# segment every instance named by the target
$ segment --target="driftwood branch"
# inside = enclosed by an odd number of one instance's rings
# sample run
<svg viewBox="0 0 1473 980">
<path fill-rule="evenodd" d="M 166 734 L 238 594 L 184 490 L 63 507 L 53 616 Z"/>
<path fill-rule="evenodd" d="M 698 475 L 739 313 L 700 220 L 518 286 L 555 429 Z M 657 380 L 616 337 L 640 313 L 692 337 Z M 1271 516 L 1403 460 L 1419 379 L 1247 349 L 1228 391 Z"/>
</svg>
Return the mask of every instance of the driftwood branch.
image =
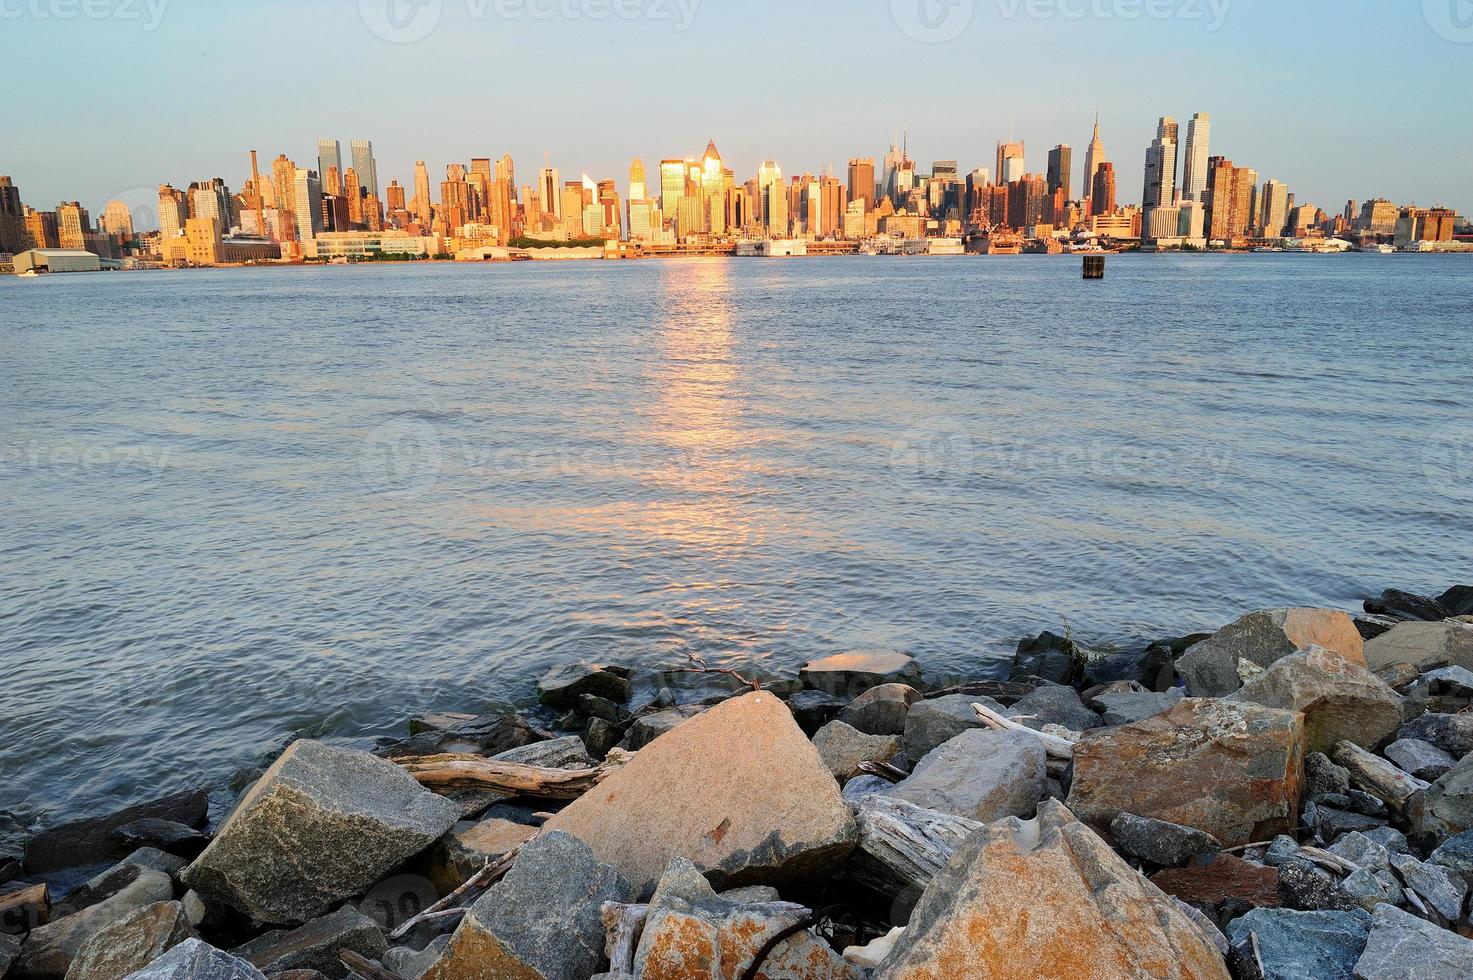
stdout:
<svg viewBox="0 0 1473 980">
<path fill-rule="evenodd" d="M 607 935 L 605 953 L 610 962 L 610 974 L 633 974 L 636 946 L 647 919 L 651 907 L 647 904 L 628 904 L 606 901 L 601 907 L 601 914 Z"/>
<path fill-rule="evenodd" d="M 612 753 L 604 764 L 592 769 L 566 770 L 499 761 L 475 755 L 449 754 L 393 759 L 422 785 L 431 790 L 442 794 L 465 789 L 490 790 L 508 795 L 558 800 L 577 799 L 624 765 L 632 755 L 627 753 Z"/>
<path fill-rule="evenodd" d="M 710 667 L 703 659 L 693 654 L 687 654 L 688 658 L 694 666 L 674 669 L 673 673 L 692 673 L 721 674 L 729 676 L 754 691 L 762 690 L 760 680 L 746 677 L 734 669 Z"/>
<path fill-rule="evenodd" d="M 482 868 L 449 894 L 402 924 L 389 935 L 389 939 L 398 939 L 420 924 L 438 917 L 445 911 L 457 905 L 462 897 L 477 888 L 488 887 L 503 876 L 509 869 L 522 848 L 539 834 L 535 834 L 521 844 L 514 847 L 499 858 L 488 861 Z"/>
<path fill-rule="evenodd" d="M 1073 758 L 1075 743 L 1065 738 L 1037 731 L 1010 719 L 1006 718 L 982 704 L 974 702 L 971 706 L 981 722 L 987 727 L 994 730 L 1021 732 L 1035 736 L 1042 742 L 1047 755 L 1056 759 L 1069 760 Z"/>
<path fill-rule="evenodd" d="M 863 773 L 881 778 L 892 784 L 898 784 L 908 777 L 907 773 L 897 767 L 885 762 L 864 761 L 858 764 L 858 769 Z"/>
<path fill-rule="evenodd" d="M 923 890 L 947 863 L 958 846 L 983 824 L 977 821 L 923 808 L 889 795 L 871 794 L 861 800 L 857 809 L 859 843 L 851 861 L 851 870 L 856 880 L 882 895 L 893 896 L 910 889 Z"/>
<path fill-rule="evenodd" d="M 403 980 L 399 975 L 380 966 L 358 953 L 352 950 L 344 948 L 339 950 L 339 955 L 342 962 L 352 973 L 367 980 Z"/>
</svg>

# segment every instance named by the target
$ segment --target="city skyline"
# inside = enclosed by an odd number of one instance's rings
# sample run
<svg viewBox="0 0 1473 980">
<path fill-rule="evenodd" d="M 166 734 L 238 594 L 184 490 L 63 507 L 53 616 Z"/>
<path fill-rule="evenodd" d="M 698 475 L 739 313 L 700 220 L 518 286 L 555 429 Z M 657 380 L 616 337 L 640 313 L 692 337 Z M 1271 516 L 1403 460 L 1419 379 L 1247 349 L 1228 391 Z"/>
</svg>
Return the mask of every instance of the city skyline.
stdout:
<svg viewBox="0 0 1473 980">
<path fill-rule="evenodd" d="M 1049 147 L 1070 144 L 1077 195 L 1090 128 L 1099 110 L 1126 201 L 1137 200 L 1135 147 L 1148 144 L 1163 113 L 1180 120 L 1183 149 L 1192 112 L 1210 105 L 1214 142 L 1326 208 L 1379 193 L 1422 204 L 1473 211 L 1473 131 L 1466 108 L 1437 94 L 1458 91 L 1473 49 L 1441 35 L 1415 3 L 1400 11 L 1357 0 L 1280 5 L 1234 0 L 1215 31 L 1186 19 L 1030 16 L 1015 3 L 970 3 L 971 20 L 955 38 L 928 44 L 906 32 L 901 1 L 839 5 L 821 0 L 794 10 L 761 0 L 741 6 L 703 0 L 686 28 L 659 19 L 496 18 L 492 7 L 445 1 L 435 31 L 410 43 L 388 43 L 366 26 L 360 3 L 334 2 L 291 8 L 292 31 L 280 32 L 285 5 L 266 1 L 244 10 L 209 4 L 167 6 L 154 31 L 124 21 L 20 17 L 6 20 L 18 72 L 44 74 L 43 61 L 60 46 L 73 54 L 77 70 L 53 83 L 55 100 L 14 100 L 1 169 L 26 187 L 31 202 L 82 200 L 96 208 L 132 189 L 208 175 L 240 181 L 242 151 L 252 146 L 315 164 L 317 139 L 336 132 L 346 160 L 351 138 L 373 138 L 381 183 L 410 176 L 416 159 L 442 164 L 488 153 L 536 165 L 544 154 L 596 177 L 621 177 L 631 158 L 692 153 L 714 135 L 734 170 L 746 174 L 773 158 L 792 170 L 841 174 L 852 156 L 881 156 L 893 133 L 909 129 L 911 156 L 991 168 L 995 141 L 1010 132 L 1028 147 L 1026 171 L 1043 174 Z M 149 65 L 144 88 L 111 83 L 120 54 Z M 781 14 L 780 29 L 767 31 L 762 7 Z M 1362 67 L 1363 50 L 1375 50 L 1375 67 Z M 1151 50 L 1148 63 L 1130 53 Z"/>
</svg>

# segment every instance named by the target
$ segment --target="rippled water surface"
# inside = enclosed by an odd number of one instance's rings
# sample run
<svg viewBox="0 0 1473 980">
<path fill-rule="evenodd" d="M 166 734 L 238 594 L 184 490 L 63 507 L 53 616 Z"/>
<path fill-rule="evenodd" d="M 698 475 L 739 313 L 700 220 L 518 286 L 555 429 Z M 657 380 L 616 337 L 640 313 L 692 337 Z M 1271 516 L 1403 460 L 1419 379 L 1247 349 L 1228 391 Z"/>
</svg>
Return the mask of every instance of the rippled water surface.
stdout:
<svg viewBox="0 0 1473 980">
<path fill-rule="evenodd" d="M 689 652 L 778 674 L 812 656 L 868 644 L 906 649 L 933 670 L 987 673 L 1003 664 L 1020 635 L 1065 624 L 1091 643 L 1126 643 L 1217 626 L 1249 608 L 1293 602 L 1348 607 L 1387 586 L 1436 591 L 1472 577 L 1473 261 L 1461 256 L 1112 257 L 1105 282 L 1081 282 L 1078 261 L 1035 257 L 345 267 L 0 279 L 0 811 L 12 830 L 208 780 L 216 785 L 296 730 L 337 737 L 396 731 L 413 709 L 467 709 L 526 696 L 540 668 L 570 658 L 677 663 Z"/>
</svg>

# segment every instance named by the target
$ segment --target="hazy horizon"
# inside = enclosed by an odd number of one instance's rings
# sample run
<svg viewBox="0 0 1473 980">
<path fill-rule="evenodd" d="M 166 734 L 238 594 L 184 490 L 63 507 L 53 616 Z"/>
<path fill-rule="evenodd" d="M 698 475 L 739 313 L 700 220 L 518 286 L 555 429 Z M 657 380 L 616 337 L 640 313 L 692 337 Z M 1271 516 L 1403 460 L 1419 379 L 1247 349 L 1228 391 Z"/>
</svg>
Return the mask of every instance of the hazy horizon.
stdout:
<svg viewBox="0 0 1473 980">
<path fill-rule="evenodd" d="M 140 205 L 158 184 L 222 177 L 237 191 L 249 175 L 249 149 L 259 150 L 263 170 L 279 152 L 315 170 L 317 138 L 373 140 L 382 187 L 394 178 L 411 188 L 414 161 L 425 159 L 436 188 L 449 162 L 512 154 L 519 183 L 530 183 L 547 152 L 566 177 L 614 178 L 623 192 L 631 159 L 697 156 L 712 139 L 740 180 L 771 158 L 790 174 L 844 169 L 849 156 L 880 157 L 903 128 L 922 171 L 938 158 L 992 170 L 996 142 L 1010 134 L 1026 142 L 1028 171 L 1044 173 L 1048 148 L 1063 141 L 1073 147 L 1073 195 L 1080 195 L 1084 153 L 1097 109 L 1124 203 L 1139 202 L 1144 151 L 1162 114 L 1184 123 L 1197 111 L 1213 117 L 1211 152 L 1288 184 L 1299 200 L 1337 213 L 1347 200 L 1378 197 L 1473 212 L 1473 106 L 1458 97 L 1473 67 L 1473 3 L 1439 0 L 1390 5 L 1369 0 L 1306 0 L 1292 6 L 1254 0 L 811 0 L 799 7 L 767 0 L 327 0 L 306 5 L 266 0 L 247 6 L 177 0 L 0 0 L 0 17 L 17 78 L 31 79 L 35 97 L 14 99 L 0 166 L 34 208 L 76 198 L 96 214 L 113 198 Z"/>
</svg>

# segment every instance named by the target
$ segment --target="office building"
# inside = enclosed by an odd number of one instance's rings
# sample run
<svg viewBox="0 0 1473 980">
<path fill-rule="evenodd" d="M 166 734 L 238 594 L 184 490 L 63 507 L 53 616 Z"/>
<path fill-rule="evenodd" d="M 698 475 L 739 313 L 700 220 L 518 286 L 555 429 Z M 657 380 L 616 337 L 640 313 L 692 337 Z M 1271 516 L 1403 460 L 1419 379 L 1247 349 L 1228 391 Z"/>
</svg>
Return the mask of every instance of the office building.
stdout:
<svg viewBox="0 0 1473 980">
<path fill-rule="evenodd" d="M 329 180 L 329 175 L 335 170 L 339 181 L 344 170 L 342 160 L 340 142 L 335 139 L 322 138 L 318 141 L 317 148 L 318 165 L 317 172 L 321 180 L 325 182 Z"/>
<path fill-rule="evenodd" d="M 1171 204 L 1173 200 L 1178 156 L 1177 147 L 1178 124 L 1170 117 L 1162 117 L 1158 124 L 1157 135 L 1146 152 L 1144 191 L 1142 200 L 1144 209 Z"/>
<path fill-rule="evenodd" d="M 350 143 L 352 163 L 351 169 L 356 172 L 359 183 L 365 194 L 381 199 L 381 192 L 372 142 L 367 140 L 355 140 Z"/>
<path fill-rule="evenodd" d="M 876 195 L 875 172 L 875 162 L 873 158 L 850 158 L 848 165 L 848 193 L 850 202 L 862 202 L 864 211 L 872 210 L 875 204 Z"/>
<path fill-rule="evenodd" d="M 1009 185 L 1022 178 L 1025 173 L 1025 144 L 1021 141 L 1000 141 L 997 144 L 995 173 L 1000 184 Z"/>
<path fill-rule="evenodd" d="M 1203 201 L 1206 192 L 1210 137 L 1210 116 L 1206 113 L 1196 113 L 1189 122 L 1183 162 L 1183 170 L 1181 183 L 1182 199 L 1186 201 Z"/>
<path fill-rule="evenodd" d="M 1065 201 L 1072 199 L 1071 188 L 1072 148 L 1066 144 L 1060 144 L 1049 151 L 1047 175 L 1048 190 L 1051 194 L 1062 190 Z"/>
</svg>

